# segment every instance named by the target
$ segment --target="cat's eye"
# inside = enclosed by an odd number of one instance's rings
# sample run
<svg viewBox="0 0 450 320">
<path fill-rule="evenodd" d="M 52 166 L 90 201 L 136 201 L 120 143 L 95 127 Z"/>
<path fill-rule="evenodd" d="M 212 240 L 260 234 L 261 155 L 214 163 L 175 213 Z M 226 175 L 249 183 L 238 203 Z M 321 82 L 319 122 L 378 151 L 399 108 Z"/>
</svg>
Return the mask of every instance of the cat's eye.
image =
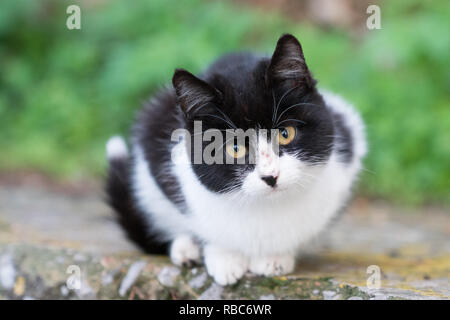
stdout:
<svg viewBox="0 0 450 320">
<path fill-rule="evenodd" d="M 296 129 L 294 127 L 290 126 L 288 127 L 284 127 L 279 129 L 278 140 L 279 144 L 282 145 L 286 145 L 292 142 L 295 137 L 296 133 Z"/>
<path fill-rule="evenodd" d="M 235 143 L 231 143 L 226 145 L 226 151 L 228 155 L 234 158 L 238 159 L 243 157 L 246 153 L 246 148 L 244 145 L 240 145 Z"/>
</svg>

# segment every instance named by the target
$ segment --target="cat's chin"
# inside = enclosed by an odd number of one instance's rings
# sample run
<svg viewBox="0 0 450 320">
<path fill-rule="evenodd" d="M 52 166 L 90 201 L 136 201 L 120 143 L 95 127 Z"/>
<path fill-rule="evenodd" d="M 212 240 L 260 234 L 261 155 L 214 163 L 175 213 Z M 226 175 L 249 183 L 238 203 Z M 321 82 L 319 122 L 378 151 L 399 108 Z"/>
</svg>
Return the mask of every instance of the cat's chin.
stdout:
<svg viewBox="0 0 450 320">
<path fill-rule="evenodd" d="M 294 186 L 277 186 L 273 188 L 265 188 L 254 190 L 245 190 L 244 193 L 248 200 L 261 201 L 265 201 L 267 200 L 272 201 L 277 199 L 281 199 L 289 195 L 294 192 L 298 192 L 298 188 L 296 191 Z"/>
<path fill-rule="evenodd" d="M 280 187 L 276 187 L 264 192 L 265 193 L 261 195 L 261 197 L 266 198 L 270 200 L 282 198 L 289 194 L 289 189 L 287 188 Z"/>
</svg>

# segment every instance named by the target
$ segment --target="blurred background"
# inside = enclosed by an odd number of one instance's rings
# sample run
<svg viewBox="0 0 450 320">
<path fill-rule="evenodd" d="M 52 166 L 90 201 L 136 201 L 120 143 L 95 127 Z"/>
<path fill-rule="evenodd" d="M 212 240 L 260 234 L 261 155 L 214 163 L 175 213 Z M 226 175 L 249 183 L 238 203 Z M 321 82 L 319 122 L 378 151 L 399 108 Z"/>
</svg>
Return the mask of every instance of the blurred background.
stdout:
<svg viewBox="0 0 450 320">
<path fill-rule="evenodd" d="M 284 0 L 237 0 L 233 1 L 181 0 L 87 0 L 83 1 L 43 0 L 1 0 L 0 5 L 0 177 L 11 180 L 38 175 L 61 181 L 100 181 L 106 167 L 104 147 L 108 137 L 114 134 L 127 135 L 134 113 L 153 92 L 169 82 L 175 68 L 182 67 L 197 73 L 220 55 L 233 50 L 255 50 L 271 54 L 279 36 L 286 32 L 294 34 L 302 42 L 307 62 L 322 87 L 339 93 L 350 101 L 360 110 L 366 123 L 370 148 L 358 190 L 360 196 L 408 206 L 438 205 L 448 208 L 450 201 L 450 4 L 446 1 Z M 81 30 L 68 30 L 66 26 L 66 7 L 75 3 L 81 7 Z M 368 4 L 378 4 L 381 9 L 381 29 L 369 30 L 366 26 Z"/>
</svg>

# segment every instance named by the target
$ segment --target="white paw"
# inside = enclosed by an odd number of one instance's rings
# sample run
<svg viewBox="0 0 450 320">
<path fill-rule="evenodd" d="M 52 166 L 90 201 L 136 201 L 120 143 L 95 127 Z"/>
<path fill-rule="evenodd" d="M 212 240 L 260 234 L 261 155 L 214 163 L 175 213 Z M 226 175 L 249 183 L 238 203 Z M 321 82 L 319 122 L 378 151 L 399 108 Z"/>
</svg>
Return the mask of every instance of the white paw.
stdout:
<svg viewBox="0 0 450 320">
<path fill-rule="evenodd" d="M 241 254 L 220 249 L 216 247 L 208 245 L 206 246 L 204 251 L 205 259 L 205 264 L 208 272 L 219 285 L 230 285 L 235 283 L 245 274 L 248 269 L 248 259 Z"/>
<path fill-rule="evenodd" d="M 272 276 L 277 275 L 281 275 L 289 273 L 293 271 L 295 264 L 295 260 L 294 256 L 288 255 L 278 255 L 276 256 L 262 257 L 252 258 L 250 262 L 250 266 L 249 268 L 252 273 L 259 275 Z"/>
<path fill-rule="evenodd" d="M 175 265 L 182 266 L 191 266 L 200 261 L 201 254 L 199 245 L 194 242 L 192 238 L 186 235 L 176 237 L 172 243 L 170 249 L 170 257 L 172 261 Z"/>
</svg>

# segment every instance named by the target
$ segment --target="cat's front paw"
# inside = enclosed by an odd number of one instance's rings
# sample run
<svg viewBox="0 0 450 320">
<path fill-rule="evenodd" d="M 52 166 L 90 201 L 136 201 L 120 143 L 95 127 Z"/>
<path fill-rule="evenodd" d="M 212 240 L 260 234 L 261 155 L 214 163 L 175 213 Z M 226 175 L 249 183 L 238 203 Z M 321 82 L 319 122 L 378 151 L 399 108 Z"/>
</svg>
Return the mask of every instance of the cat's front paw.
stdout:
<svg viewBox="0 0 450 320">
<path fill-rule="evenodd" d="M 277 256 L 259 257 L 253 258 L 251 259 L 249 268 L 251 272 L 258 275 L 271 276 L 281 275 L 289 273 L 293 271 L 295 264 L 295 260 L 294 256 L 288 255 L 275 255 Z"/>
<path fill-rule="evenodd" d="M 213 277 L 216 282 L 220 285 L 230 285 L 236 283 L 245 274 L 248 269 L 248 259 L 239 253 L 228 251 L 209 245 L 204 248 L 205 264 L 209 275 Z"/>
<path fill-rule="evenodd" d="M 194 242 L 192 238 L 186 235 L 182 235 L 177 237 L 172 243 L 170 249 L 170 257 L 172 261 L 175 265 L 182 266 L 192 266 L 200 261 L 201 253 L 200 246 Z"/>
</svg>

